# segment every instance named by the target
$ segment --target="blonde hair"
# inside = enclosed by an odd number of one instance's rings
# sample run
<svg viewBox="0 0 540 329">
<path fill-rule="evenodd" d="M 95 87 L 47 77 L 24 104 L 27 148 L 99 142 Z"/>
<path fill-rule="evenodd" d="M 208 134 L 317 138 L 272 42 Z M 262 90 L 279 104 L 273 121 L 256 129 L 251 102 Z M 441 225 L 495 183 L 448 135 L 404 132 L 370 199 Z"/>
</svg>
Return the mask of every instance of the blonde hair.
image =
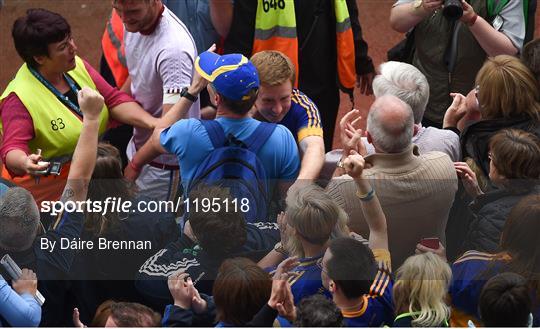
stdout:
<svg viewBox="0 0 540 329">
<path fill-rule="evenodd" d="M 261 85 L 274 86 L 280 85 L 287 81 L 291 81 L 291 84 L 294 85 L 295 79 L 295 68 L 290 59 L 282 53 L 278 51 L 269 50 L 259 52 L 253 55 L 250 60 L 256 68 L 258 72 Z"/>
<path fill-rule="evenodd" d="M 533 120 L 540 121 L 540 94 L 538 82 L 532 73 L 518 58 L 507 55 L 501 55 L 488 58 L 478 73 L 476 79 L 476 83 L 479 87 L 478 98 L 481 108 L 482 119 L 513 118 L 525 115 Z"/>
<path fill-rule="evenodd" d="M 291 256 L 305 257 L 304 251 L 299 236 L 310 243 L 323 246 L 328 242 L 338 222 L 342 223 L 347 221 L 347 215 L 326 193 L 322 188 L 314 184 L 310 184 L 301 188 L 290 190 L 286 200 L 287 205 L 286 212 L 288 225 L 296 230 L 296 235 L 289 235 L 286 247 Z"/>
<path fill-rule="evenodd" d="M 439 326 L 449 318 L 450 310 L 444 301 L 451 278 L 451 270 L 447 263 L 433 253 L 426 253 L 409 257 L 397 271 L 396 280 L 393 290 L 394 303 L 396 312 L 404 312 L 405 309 L 409 312 L 419 312 L 419 314 L 413 314 L 412 326 L 427 327 Z"/>
</svg>

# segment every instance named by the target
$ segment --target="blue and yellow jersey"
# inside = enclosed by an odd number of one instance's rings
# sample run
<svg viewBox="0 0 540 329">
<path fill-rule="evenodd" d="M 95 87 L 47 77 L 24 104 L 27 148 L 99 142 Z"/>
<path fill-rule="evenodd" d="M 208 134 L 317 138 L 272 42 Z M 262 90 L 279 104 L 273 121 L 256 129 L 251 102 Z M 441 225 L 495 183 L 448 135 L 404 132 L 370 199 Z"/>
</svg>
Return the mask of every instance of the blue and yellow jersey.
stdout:
<svg viewBox="0 0 540 329">
<path fill-rule="evenodd" d="M 318 255 L 320 256 L 299 259 L 299 265 L 289 272 L 291 274 L 288 280 L 291 286 L 291 290 L 294 297 L 294 301 L 295 305 L 306 297 L 317 294 L 322 294 L 328 298 L 332 298 L 330 294 L 324 287 L 322 283 L 321 274 L 322 269 L 320 265 L 324 254 Z M 270 268 L 272 275 L 276 268 Z"/>
<path fill-rule="evenodd" d="M 378 270 L 372 285 L 371 285 L 369 293 L 363 296 L 363 303 L 359 310 L 349 311 L 341 310 L 347 327 L 380 327 L 384 325 L 392 325 L 394 318 L 393 303 L 392 296 L 393 280 L 391 277 L 391 258 L 388 250 L 380 249 L 375 249 L 373 253 L 378 264 Z"/>
<path fill-rule="evenodd" d="M 505 272 L 506 263 L 510 260 L 509 254 L 492 254 L 475 251 L 468 251 L 452 265 L 452 279 L 449 290 L 452 301 L 451 326 L 466 327 L 468 320 L 472 320 L 476 325 L 480 325 L 478 310 L 478 302 L 481 291 L 484 285 L 490 278 L 499 273 Z"/>
<path fill-rule="evenodd" d="M 323 128 L 318 108 L 311 99 L 310 99 L 303 93 L 297 89 L 293 89 L 291 100 L 291 108 L 279 124 L 281 124 L 288 128 L 296 139 L 298 143 L 303 139 L 309 136 L 318 136 L 323 137 Z"/>
</svg>

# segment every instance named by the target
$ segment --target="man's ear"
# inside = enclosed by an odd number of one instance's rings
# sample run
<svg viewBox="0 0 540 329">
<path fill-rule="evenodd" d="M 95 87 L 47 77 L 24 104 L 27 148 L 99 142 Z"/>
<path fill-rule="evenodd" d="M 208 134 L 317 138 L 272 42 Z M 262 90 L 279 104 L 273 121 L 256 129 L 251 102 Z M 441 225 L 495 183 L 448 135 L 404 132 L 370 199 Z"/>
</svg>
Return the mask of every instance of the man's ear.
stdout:
<svg viewBox="0 0 540 329">
<path fill-rule="evenodd" d="M 214 89 L 211 84 L 208 84 L 207 87 L 207 92 L 208 90 L 210 100 L 212 104 L 213 105 L 217 107 L 220 102 L 221 102 L 221 98 L 217 92 Z"/>
<path fill-rule="evenodd" d="M 334 281 L 335 280 L 330 279 L 329 282 L 328 286 L 328 290 L 333 294 L 337 292 L 338 288 L 338 287 Z"/>
<path fill-rule="evenodd" d="M 214 94 L 214 98 L 215 106 L 218 107 L 222 102 L 223 101 L 221 95 L 220 96 L 217 92 L 215 93 Z"/>
</svg>

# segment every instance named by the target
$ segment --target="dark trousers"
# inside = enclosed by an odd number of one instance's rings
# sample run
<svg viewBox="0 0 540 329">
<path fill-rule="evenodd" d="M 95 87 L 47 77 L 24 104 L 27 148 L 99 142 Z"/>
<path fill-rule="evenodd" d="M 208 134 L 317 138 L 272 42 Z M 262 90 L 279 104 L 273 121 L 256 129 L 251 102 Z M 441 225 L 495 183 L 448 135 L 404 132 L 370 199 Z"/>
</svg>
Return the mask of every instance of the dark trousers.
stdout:
<svg viewBox="0 0 540 329">
<path fill-rule="evenodd" d="M 311 93 L 308 91 L 300 89 L 303 92 L 315 103 L 319 110 L 324 132 L 324 138 L 325 150 L 328 151 L 332 149 L 335 126 L 340 103 L 340 96 L 338 88 L 328 88 L 321 91 Z"/>
</svg>

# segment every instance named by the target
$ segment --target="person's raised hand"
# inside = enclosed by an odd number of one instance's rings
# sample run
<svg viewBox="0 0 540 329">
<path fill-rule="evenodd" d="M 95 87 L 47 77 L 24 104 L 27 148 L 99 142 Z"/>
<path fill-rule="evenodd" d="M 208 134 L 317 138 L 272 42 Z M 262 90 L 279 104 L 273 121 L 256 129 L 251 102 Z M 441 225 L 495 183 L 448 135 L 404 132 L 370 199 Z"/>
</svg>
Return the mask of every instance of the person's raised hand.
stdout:
<svg viewBox="0 0 540 329">
<path fill-rule="evenodd" d="M 78 93 L 78 102 L 81 110 L 84 116 L 84 119 L 93 120 L 98 120 L 102 109 L 104 105 L 104 98 L 96 91 L 88 87 L 83 87 Z"/>
<path fill-rule="evenodd" d="M 207 303 L 205 299 L 201 297 L 198 291 L 194 286 L 192 281 L 190 279 L 187 284 L 191 286 L 188 288 L 192 290 L 192 295 L 193 295 L 191 304 L 194 312 L 197 314 L 202 314 L 206 312 L 207 308 Z"/>
<path fill-rule="evenodd" d="M 297 257 L 289 257 L 281 262 L 277 267 L 273 277 L 274 280 L 281 280 L 283 277 L 283 275 L 288 275 L 289 272 L 297 266 L 298 266 L 299 262 Z"/>
<path fill-rule="evenodd" d="M 285 273 L 278 275 L 274 275 L 274 276 L 272 280 L 272 286 L 270 298 L 269 297 L 268 304 L 272 309 L 277 309 L 276 306 L 277 303 L 281 303 L 284 301 L 285 297 L 285 292 L 284 285 L 287 281 L 288 275 Z"/>
<path fill-rule="evenodd" d="M 292 293 L 290 283 L 286 280 L 280 280 L 280 294 L 283 296 L 281 301 L 279 301 L 275 304 L 275 308 L 280 316 L 286 319 L 292 323 L 296 320 L 296 308 L 294 304 L 294 297 Z"/>
<path fill-rule="evenodd" d="M 344 169 L 346 173 L 354 179 L 356 179 L 360 178 L 364 169 L 365 165 L 365 161 L 362 155 L 358 154 L 355 150 L 351 150 L 351 155 L 344 159 L 343 164 Z"/>
<path fill-rule="evenodd" d="M 87 326 L 81 322 L 80 318 L 80 314 L 78 308 L 74 308 L 72 316 L 73 323 L 76 328 L 86 328 Z"/>
<path fill-rule="evenodd" d="M 198 71 L 197 70 L 193 70 L 192 82 L 188 89 L 188 92 L 193 95 L 198 95 L 202 90 L 206 88 L 209 83 L 209 81 L 202 77 Z M 211 52 L 215 52 L 216 48 L 216 44 L 212 44 L 208 50 L 206 51 Z"/>
<path fill-rule="evenodd" d="M 461 18 L 460 17 L 460 21 L 468 25 L 472 25 L 476 19 L 477 14 L 475 12 L 473 7 L 468 3 L 464 0 L 461 0 L 461 2 L 463 10 L 463 14 Z"/>
<path fill-rule="evenodd" d="M 356 127 L 362 118 L 359 110 L 353 109 L 353 110 L 345 114 L 343 118 L 339 121 L 340 131 L 340 139 L 342 146 L 344 150 L 344 156 L 348 155 L 351 150 L 355 150 L 359 153 L 359 143 L 361 143 L 361 138 L 363 133 L 362 129 Z"/>
<path fill-rule="evenodd" d="M 442 8 L 443 6 L 443 1 L 441 0 L 423 0 L 422 6 L 425 11 L 429 13 L 433 13 L 433 12 Z"/>
<path fill-rule="evenodd" d="M 361 75 L 357 75 L 357 88 L 359 88 L 361 94 L 369 96 L 373 94 L 372 83 L 375 76 L 375 72 L 368 72 L 368 73 Z"/>
<path fill-rule="evenodd" d="M 174 301 L 174 305 L 178 306 L 184 309 L 191 309 L 191 307 L 194 291 L 190 289 L 193 285 L 189 277 L 188 273 L 183 272 L 179 272 L 171 275 L 168 279 L 168 284 L 169 290 L 172 296 Z"/>
<path fill-rule="evenodd" d="M 19 279 L 13 281 L 12 285 L 14 290 L 20 295 L 27 293 L 33 295 L 35 295 L 37 291 L 37 276 L 32 270 L 28 269 L 22 269 L 22 273 Z"/>
<path fill-rule="evenodd" d="M 467 114 L 467 110 L 466 99 L 464 95 L 457 93 L 451 93 L 450 96 L 453 97 L 453 101 L 445 113 L 443 120 L 443 127 L 445 128 L 452 127 L 456 127 L 458 122 Z"/>
<path fill-rule="evenodd" d="M 455 162 L 454 167 L 458 176 L 459 176 L 468 195 L 474 198 L 483 193 L 479 186 L 476 175 L 466 162 Z"/>
<path fill-rule="evenodd" d="M 439 246 L 437 249 L 433 249 L 425 246 L 419 243 L 416 246 L 415 253 L 418 254 L 424 253 L 431 252 L 438 256 L 445 261 L 447 261 L 445 248 L 444 247 L 441 242 L 439 242 Z"/>
</svg>

